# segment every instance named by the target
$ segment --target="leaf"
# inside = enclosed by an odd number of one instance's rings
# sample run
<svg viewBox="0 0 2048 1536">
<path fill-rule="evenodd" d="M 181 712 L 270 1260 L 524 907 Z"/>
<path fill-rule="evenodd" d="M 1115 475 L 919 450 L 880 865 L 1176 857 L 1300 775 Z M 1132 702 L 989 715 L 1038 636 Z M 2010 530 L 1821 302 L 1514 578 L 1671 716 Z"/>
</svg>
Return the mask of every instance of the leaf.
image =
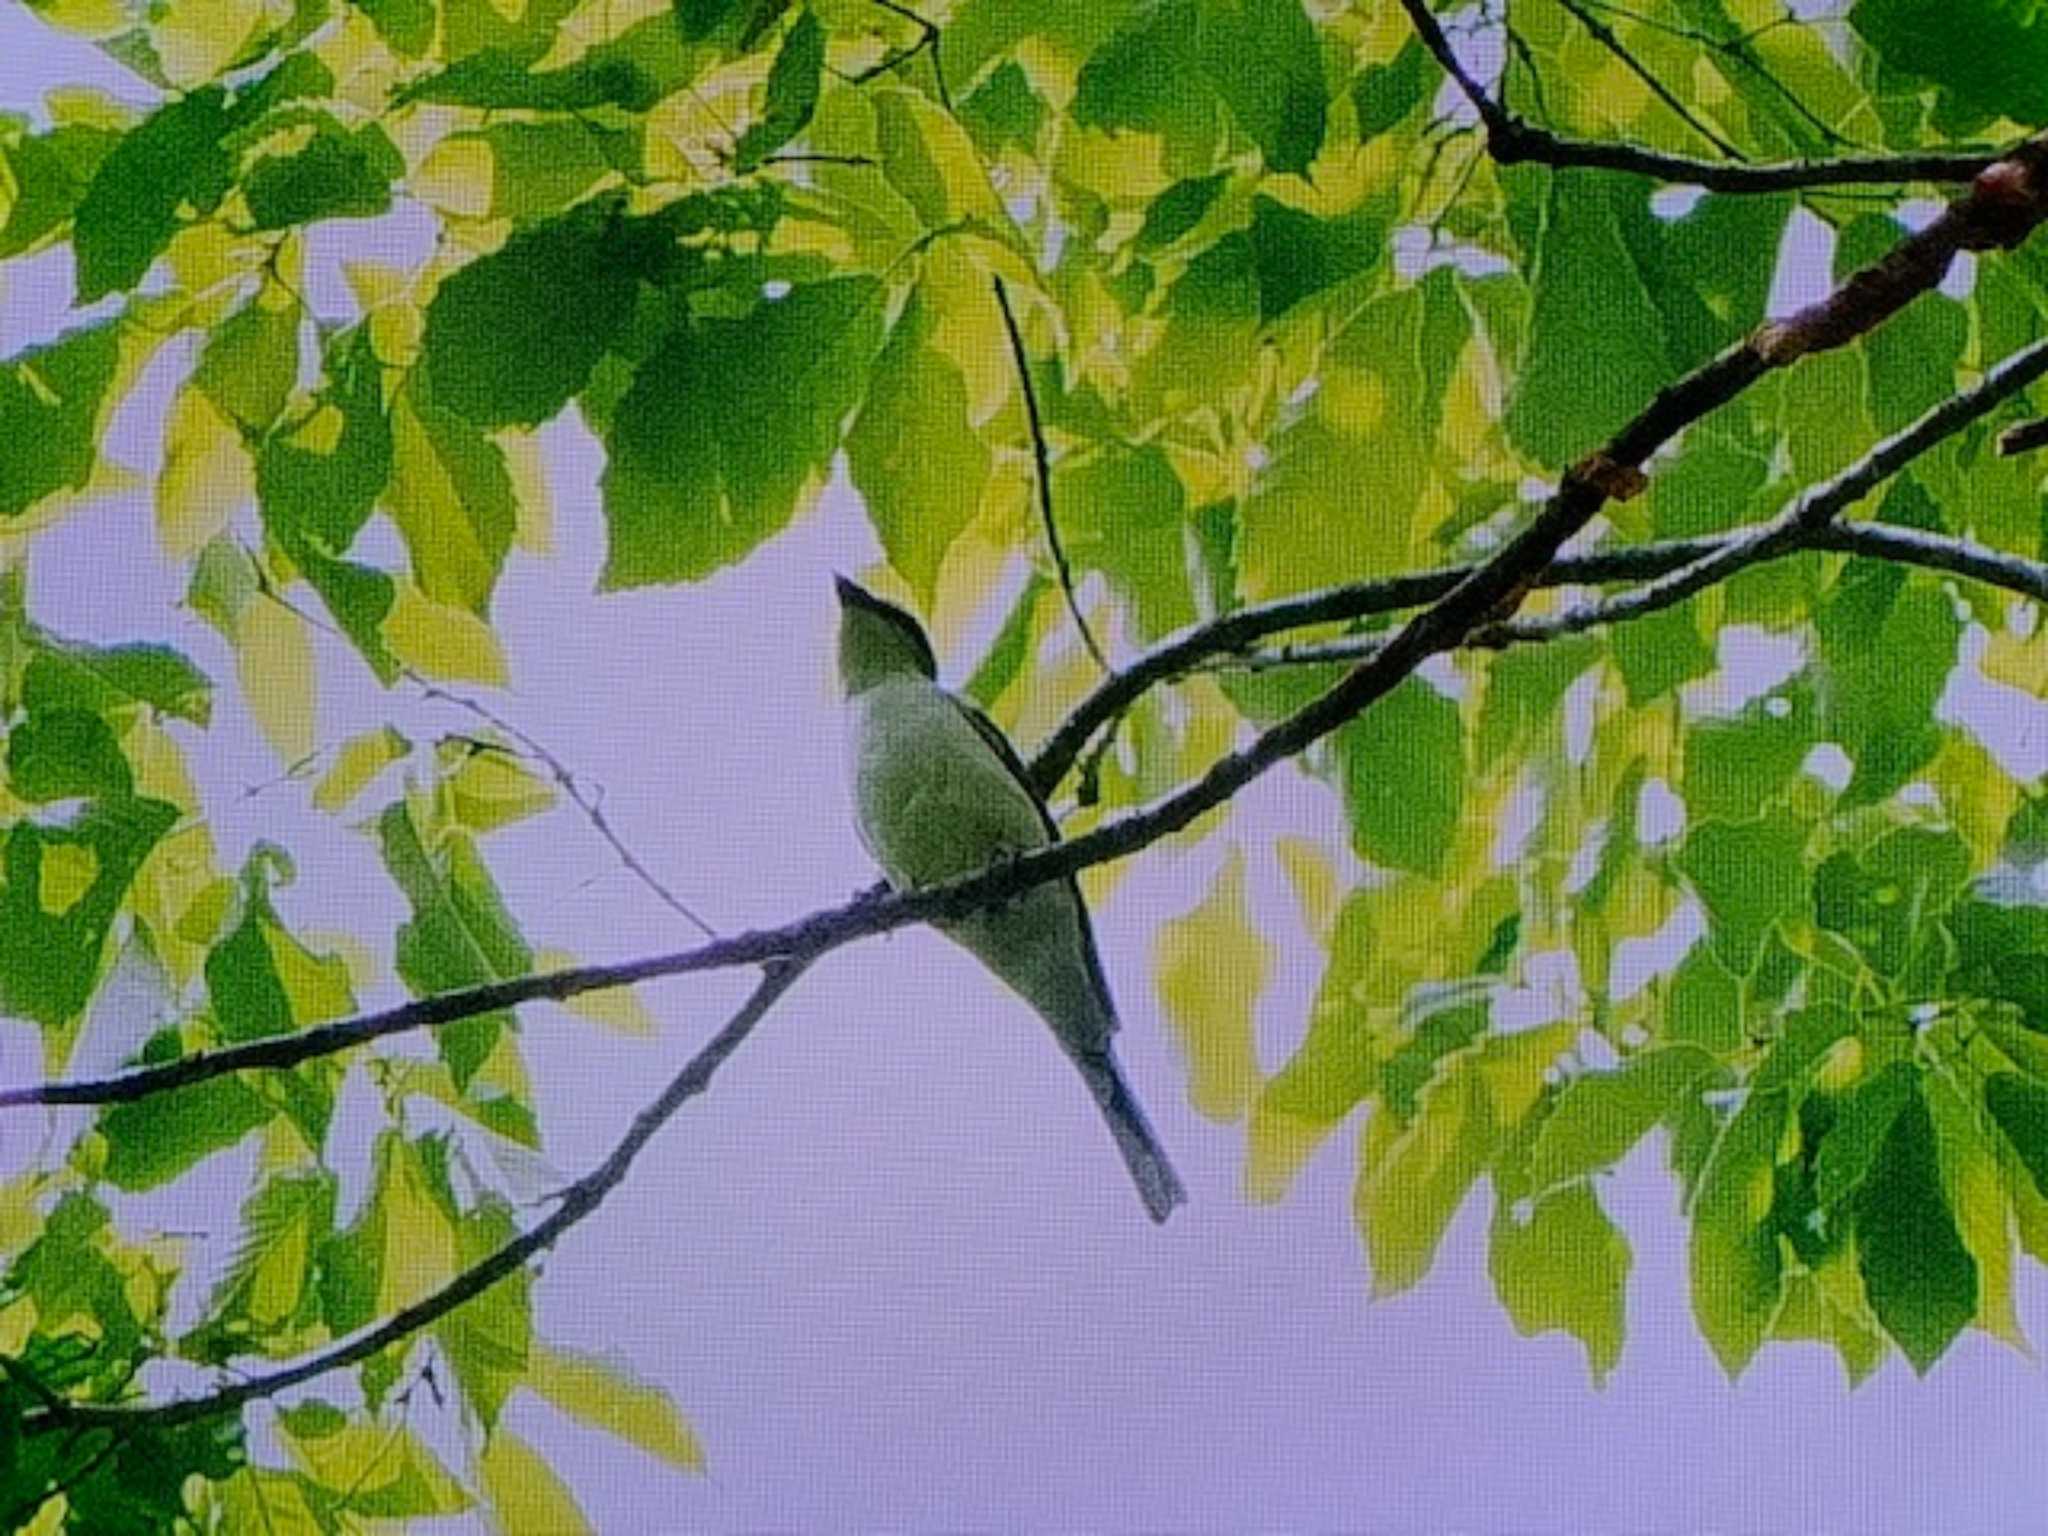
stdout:
<svg viewBox="0 0 2048 1536">
<path fill-rule="evenodd" d="M 0 517 L 16 517 L 60 490 L 85 488 L 98 461 L 99 428 L 120 359 L 119 324 L 111 321 L 67 332 L 56 341 L 21 352 L 0 368 L 0 439 L 14 446 L 0 458 Z"/>
<path fill-rule="evenodd" d="M 1783 1298 L 1785 1277 L 1776 1230 L 1770 1222 L 1774 1193 L 1773 1163 L 1788 1111 L 1788 1096 L 1752 1085 L 1746 1102 L 1719 1133 L 1693 1199 L 1690 1268 L 1693 1309 L 1703 1334 L 1729 1377 L 1738 1377 L 1767 1337 Z"/>
<path fill-rule="evenodd" d="M 96 985 L 107 934 L 141 863 L 179 817 L 175 806 L 160 800 L 137 797 L 95 801 L 67 820 L 47 822 L 19 818 L 6 830 L 0 858 L 0 1007 L 54 1028 L 82 1009 Z"/>
<path fill-rule="evenodd" d="M 1300 303 L 1377 266 L 1386 247 L 1387 225 L 1377 214 L 1363 213 L 1330 219 L 1319 218 L 1262 195 L 1254 198 L 1250 236 L 1259 287 L 1261 324 L 1268 324 Z"/>
<path fill-rule="evenodd" d="M 535 1349 L 530 1384 L 534 1390 L 571 1418 L 603 1430 L 684 1471 L 698 1473 L 705 1469 L 704 1452 L 695 1433 L 665 1391 L 639 1379 L 630 1370 L 590 1355 L 544 1347 Z"/>
<path fill-rule="evenodd" d="M 1198 54 L 1202 70 L 1243 131 L 1259 145 L 1269 171 L 1305 176 L 1323 146 L 1329 100 L 1316 33 L 1299 0 L 1199 0 Z"/>
<path fill-rule="evenodd" d="M 1458 706 L 1425 680 L 1411 677 L 1338 732 L 1335 743 L 1353 845 L 1361 856 L 1385 866 L 1431 875 L 1441 871 L 1462 814 L 1466 773 L 1464 734 Z"/>
<path fill-rule="evenodd" d="M 298 302 L 273 284 L 215 328 L 192 376 L 192 385 L 216 405 L 224 416 L 250 435 L 266 434 L 284 411 L 300 373 L 300 331 L 304 316 Z"/>
<path fill-rule="evenodd" d="M 1581 1183 L 1529 1202 L 1498 1200 L 1490 1233 L 1488 1266 L 1502 1303 L 1519 1333 L 1532 1337 L 1547 1331 L 1563 1331 L 1581 1340 L 1596 1382 L 1603 1382 L 1618 1363 L 1624 1341 L 1626 1284 L 1632 1260 L 1627 1240 L 1603 1210 L 1590 1187 Z"/>
<path fill-rule="evenodd" d="M 242 186 L 256 230 L 282 229 L 329 218 L 374 218 L 390 211 L 392 182 L 405 174 L 405 161 L 381 126 L 372 121 L 353 131 L 327 116 L 316 123 L 313 137 L 295 153 L 262 157 L 247 171 Z"/>
<path fill-rule="evenodd" d="M 1859 1261 L 1871 1308 L 1919 1373 L 1924 1374 L 1977 1313 L 1978 1267 L 1961 1240 L 1940 1174 L 1931 1116 L 1924 1100 L 1915 1091 L 1896 1116 L 1855 1202 Z"/>
<path fill-rule="evenodd" d="M 785 38 L 767 77 L 763 112 L 741 136 L 733 151 L 733 170 L 739 174 L 752 170 L 803 132 L 815 112 L 821 88 L 826 48 L 825 31 L 812 10 L 806 5 Z"/>
<path fill-rule="evenodd" d="M 1839 1106 L 1814 1158 L 1814 1200 L 1825 1213 L 1853 1196 L 1867 1180 L 1895 1122 L 1914 1093 L 1916 1074 L 1909 1064 L 1896 1061 L 1840 1097 Z"/>
<path fill-rule="evenodd" d="M 257 484 L 263 519 L 333 609 L 338 592 L 326 580 L 326 558 L 345 552 L 371 514 L 390 478 L 393 460 L 392 430 L 384 399 L 384 371 L 369 324 L 364 323 L 338 335 L 328 346 L 326 379 L 308 416 L 281 424 L 266 437 L 256 455 Z"/>
<path fill-rule="evenodd" d="M 1685 741 L 1685 770 L 1681 789 L 1690 815 L 1698 820 L 1738 820 L 1761 812 L 1793 777 L 1821 737 L 1813 686 L 1804 674 L 1744 706 L 1737 715 L 1702 719 L 1688 731 Z"/>
<path fill-rule="evenodd" d="M 992 158 L 1011 145 L 1028 154 L 1034 149 L 1048 112 L 1045 102 L 1033 88 L 1029 76 L 1013 58 L 999 65 L 958 107 L 957 114 L 983 153 Z"/>
<path fill-rule="evenodd" d="M 695 62 L 670 14 L 642 18 L 613 39 L 595 45 L 574 62 L 557 70 L 530 72 L 530 63 L 513 50 L 484 49 L 397 91 L 393 102 L 401 105 L 416 101 L 499 109 L 504 108 L 570 112 L 610 105 L 643 114 L 682 86 L 695 71 Z"/>
<path fill-rule="evenodd" d="M 1714 648 L 1700 633 L 1696 604 L 1687 601 L 1616 626 L 1610 638 L 1614 659 L 1624 681 L 1630 706 L 1637 709 L 1684 684 L 1709 674 L 1717 664 Z"/>
<path fill-rule="evenodd" d="M 611 539 L 602 584 L 607 589 L 695 580 L 740 560 L 794 517 L 801 497 L 821 479 L 840 443 L 841 422 L 861 396 L 880 340 L 882 288 L 873 278 L 849 277 L 798 286 L 783 299 L 763 302 L 742 320 L 704 320 L 678 330 L 636 374 L 609 432 L 610 457 L 601 482 Z"/>
<path fill-rule="evenodd" d="M 509 552 L 517 524 L 518 506 L 503 450 L 467 419 L 440 407 L 432 400 L 424 375 L 414 374 L 395 400 L 392 408 L 393 469 L 383 502 L 405 540 L 420 593 L 436 602 L 461 606 L 483 617 Z"/>
<path fill-rule="evenodd" d="M 30 711 L 49 709 L 81 709 L 119 720 L 138 707 L 204 726 L 213 712 L 213 682 L 182 653 L 165 644 L 91 645 L 37 631 L 30 646 L 28 666 L 21 679 L 21 704 Z"/>
<path fill-rule="evenodd" d="M 1537 1134 L 1530 1151 L 1529 1181 L 1533 1192 L 1540 1194 L 1614 1165 L 1716 1067 L 1713 1055 L 1690 1044 L 1648 1049 L 1628 1058 L 1616 1070 L 1585 1073 L 1569 1081 Z"/>
<path fill-rule="evenodd" d="M 188 1171 L 205 1158 L 234 1145 L 276 1116 L 275 1108 L 237 1078 L 219 1077 L 109 1108 L 101 1117 L 98 1129 L 109 1145 L 103 1174 L 114 1186 L 132 1193 L 154 1189 Z"/>
<path fill-rule="evenodd" d="M 896 87 L 873 94 L 877 142 L 887 183 L 914 209 L 928 230 L 945 229 L 964 219 L 979 219 L 995 230 L 1010 224 L 970 136 L 953 116 L 918 92 Z"/>
<path fill-rule="evenodd" d="M 516 234 L 498 251 L 476 259 L 446 279 L 427 308 L 422 357 L 434 404 L 485 428 L 537 425 L 554 417 L 587 383 L 600 355 L 628 324 L 637 291 L 636 270 L 604 204 L 591 202 Z"/>
<path fill-rule="evenodd" d="M 1942 737 L 1934 715 L 1957 657 L 1964 626 L 1947 594 L 1933 580 L 1909 579 L 1905 568 L 1858 559 L 1847 564 L 1816 621 L 1827 686 L 1826 736 L 1840 742 L 1855 762 L 1854 774 L 1841 799 L 1844 807 L 1874 803 L 1895 791 L 1938 751 Z"/>
<path fill-rule="evenodd" d="M 313 1322 L 319 1300 L 313 1283 L 316 1255 L 332 1231 L 336 1192 L 335 1177 L 323 1172 L 275 1176 L 262 1183 L 242 1205 L 242 1232 L 227 1269 L 214 1289 L 205 1322 L 178 1341 L 179 1354 L 210 1364 L 221 1365 L 237 1353 L 270 1352 L 266 1346 Z"/>
<path fill-rule="evenodd" d="M 342 744 L 327 772 L 315 786 L 311 797 L 314 807 L 331 815 L 345 808 L 388 766 L 410 754 L 413 745 L 401 732 L 388 724 L 358 734 Z"/>
<path fill-rule="evenodd" d="M 354 0 L 354 4 L 368 17 L 379 35 L 393 51 L 403 57 L 416 59 L 425 55 L 434 41 L 437 19 L 431 0 Z"/>
<path fill-rule="evenodd" d="M 1164 1011 L 1189 1071 L 1188 1100 L 1200 1114 L 1222 1124 L 1243 1118 L 1260 1084 L 1255 1025 L 1258 1002 L 1272 973 L 1277 950 L 1253 925 L 1246 897 L 1243 851 L 1234 846 L 1208 896 L 1193 911 L 1161 925 L 1153 942 L 1153 965 Z"/>
<path fill-rule="evenodd" d="M 1984 1083 L 1984 1103 L 1990 1114 L 2011 1145 L 2039 1191 L 2048 1196 L 2048 1087 L 2013 1072 L 2001 1072 L 1990 1075 Z"/>
<path fill-rule="evenodd" d="M 71 709 L 34 710 L 7 734 L 6 759 L 9 787 L 16 796 L 33 804 L 76 797 L 124 799 L 133 793 L 133 776 L 116 736 L 99 715 Z"/>
<path fill-rule="evenodd" d="M 932 605 L 945 553 L 977 514 L 994 458 L 973 424 L 967 383 L 960 366 L 938 346 L 940 315 L 922 286 L 913 290 L 874 367 L 866 399 L 845 441 L 848 469 L 891 564 L 902 574 L 924 606 Z"/>
<path fill-rule="evenodd" d="M 588 1536 L 592 1529 L 572 1494 L 552 1469 L 548 1461 L 508 1430 L 500 1428 L 490 1436 L 478 1460 L 483 1490 L 497 1516 L 496 1526 L 508 1536 Z"/>
<path fill-rule="evenodd" d="M 233 182 L 233 165 L 221 142 L 235 121 L 222 88 L 207 85 L 161 107 L 122 137 L 99 165 L 76 210 L 73 235 L 77 258 L 76 303 L 82 307 L 110 293 L 134 288 L 170 242 L 179 225 L 179 205 L 189 203 L 203 214 L 212 212 Z"/>
<path fill-rule="evenodd" d="M 434 1336 L 447 1357 L 463 1395 L 488 1433 L 499 1433 L 502 1408 L 513 1391 L 527 1382 L 532 1356 L 532 1272 L 521 1267 L 472 1300 L 435 1321 Z M 518 1236 L 518 1228 L 503 1200 L 492 1198 L 463 1216 L 458 1227 L 458 1260 L 466 1269 L 481 1263 Z"/>
<path fill-rule="evenodd" d="M 1133 608 L 1137 636 L 1148 643 L 1194 622 L 1197 616 L 1187 565 L 1188 508 L 1185 488 L 1167 453 L 1155 444 L 1136 448 L 1110 444 L 1101 451 L 1062 459 L 1054 469 L 1054 501 L 1065 550 L 1076 570 L 1102 570 L 1113 590 Z"/>
<path fill-rule="evenodd" d="M 1390 62 L 1366 66 L 1352 83 L 1351 92 L 1358 121 L 1359 138 L 1362 144 L 1389 132 L 1426 100 L 1437 75 L 1428 53 L 1419 38 L 1410 38 Z"/>
<path fill-rule="evenodd" d="M 1370 1130 L 1356 1188 L 1353 1207 L 1367 1246 L 1375 1296 L 1383 1297 L 1411 1287 L 1425 1277 L 1444 1234 L 1477 1179 L 1541 1095 L 1544 1076 L 1578 1027 L 1570 1021 L 1515 1035 L 1493 1037 L 1451 1058 L 1418 1097 L 1415 1117 L 1400 1129 Z"/>
<path fill-rule="evenodd" d="M 533 969 L 533 956 L 469 836 L 450 832 L 430 851 L 404 802 L 389 806 L 377 822 L 385 865 L 408 899 L 414 914 L 397 933 L 397 972 L 416 995 L 431 995 L 527 974 Z M 490 1053 L 512 1015 L 502 1009 L 436 1032 L 436 1043 L 459 1088 L 466 1087 Z"/>
<path fill-rule="evenodd" d="M 0 158 L 15 192 L 0 224 L 0 260 L 25 253 L 56 232 L 72 218 L 98 168 L 124 136 L 93 124 L 63 124 L 44 134 L 25 134 L 0 149 Z"/>
<path fill-rule="evenodd" d="M 1771 924 L 1807 898 L 1804 850 L 1809 831 L 1807 824 L 1784 811 L 1749 822 L 1707 821 L 1693 827 L 1674 861 L 1705 905 L 1710 921 L 1712 940 L 1724 964 L 1737 975 L 1749 974 Z"/>
<path fill-rule="evenodd" d="M 1901 977 L 1924 947 L 1940 940 L 1939 921 L 1965 885 L 1973 861 L 1969 850 L 1955 831 L 1907 827 L 1887 834 L 1859 857 L 1843 851 L 1827 859 L 1813 873 L 1813 899 L 1817 923 L 1848 938 L 1882 977 Z"/>
<path fill-rule="evenodd" d="M 316 1400 L 279 1412 L 278 1421 L 285 1449 L 324 1491 L 322 1502 L 354 1516 L 393 1521 L 459 1514 L 474 1503 L 427 1445 L 406 1423 L 347 1422 L 337 1409 Z"/>
<path fill-rule="evenodd" d="M 1549 172 L 1549 186 L 1531 279 L 1533 303 L 1528 339 L 1505 420 L 1516 447 L 1541 463 L 1560 466 L 1573 462 L 1625 422 L 1669 380 L 1664 319 L 1638 277 L 1627 226 L 1650 221 L 1643 182 L 1574 168 Z"/>
<path fill-rule="evenodd" d="M 1160 250 L 1171 245 L 1192 231 L 1216 203 L 1229 180 L 1229 172 L 1218 172 L 1210 175 L 1176 181 L 1150 203 L 1133 243 L 1136 249 L 1143 252 Z"/>
<path fill-rule="evenodd" d="M 1966 104 L 1990 114 L 2031 122 L 2048 113 L 2048 32 L 2036 5 L 2000 0 L 1857 0 L 1848 17 L 1852 26 L 1891 69 L 1934 81 Z"/>
</svg>

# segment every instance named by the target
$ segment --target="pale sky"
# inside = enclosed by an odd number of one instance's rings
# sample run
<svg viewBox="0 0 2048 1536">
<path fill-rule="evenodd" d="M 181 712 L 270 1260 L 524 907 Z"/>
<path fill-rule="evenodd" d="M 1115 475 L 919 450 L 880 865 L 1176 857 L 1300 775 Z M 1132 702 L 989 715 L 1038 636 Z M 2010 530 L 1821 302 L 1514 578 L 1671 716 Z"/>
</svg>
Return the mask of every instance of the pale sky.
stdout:
<svg viewBox="0 0 2048 1536">
<path fill-rule="evenodd" d="M 1924 1382 L 1897 1356 L 1854 1394 L 1829 1350 L 1774 1345 L 1731 1387 L 1693 1328 L 1675 1187 L 1654 1139 L 1599 1191 L 1634 1243 L 1628 1349 L 1606 1388 L 1593 1390 L 1575 1341 L 1515 1336 L 1486 1278 L 1487 1192 L 1469 1201 L 1420 1289 L 1374 1305 L 1350 1212 L 1356 1124 L 1330 1140 L 1280 1207 L 1250 1207 L 1239 1192 L 1243 1135 L 1191 1112 L 1153 994 L 1148 949 L 1158 923 L 1202 898 L 1222 850 L 1145 853 L 1096 915 L 1105 962 L 1127 1022 L 1120 1053 L 1193 1197 L 1163 1230 L 1145 1220 L 1079 1082 L 1023 1005 L 932 933 L 917 930 L 836 953 L 806 978 L 713 1087 L 661 1134 L 623 1189 L 548 1260 L 536 1290 L 541 1333 L 562 1345 L 610 1352 L 671 1389 L 706 1442 L 711 1477 L 687 1478 L 522 1396 L 507 1422 L 547 1451 L 600 1532 L 791 1529 L 1496 1532 L 2013 1532 L 2037 1528 L 2048 1493 L 2039 1366 L 1978 1334 L 1966 1335 Z M 568 418 L 546 430 L 560 542 L 552 560 L 516 554 L 495 602 L 517 689 L 492 704 L 605 789 L 607 816 L 647 863 L 722 930 L 774 923 L 844 898 L 874 877 L 851 829 L 830 673 L 831 575 L 876 558 L 857 503 L 844 489 L 740 569 L 701 586 L 593 596 L 602 550 L 595 444 Z M 289 844 L 299 871 L 279 905 L 295 930 L 352 930 L 385 957 L 403 908 L 367 836 L 308 810 L 302 782 L 244 794 L 281 771 L 240 705 L 225 644 L 177 603 L 186 577 L 157 556 L 147 490 L 86 508 L 38 542 L 30 569 L 35 617 L 67 635 L 176 643 L 222 683 L 212 730 L 181 729 L 229 868 L 264 835 Z M 645 987 L 660 1037 L 627 1041 L 545 1006 L 522 1015 L 551 1160 L 566 1181 L 587 1169 L 746 988 L 736 973 Z M 532 941 L 600 961 L 682 946 L 691 936 L 568 809 L 491 839 L 490 863 Z M 1285 768 L 1247 794 L 1231 831 L 1247 848 L 1255 907 L 1282 951 L 1260 1022 L 1269 1067 L 1295 1041 L 1319 968 L 1269 851 L 1279 830 L 1340 837 L 1329 792 Z M 405 693 L 379 694 L 354 655 L 320 638 L 319 740 L 331 744 L 388 717 L 421 743 L 472 722 Z M 0 9 L 0 109 L 29 110 L 47 85 L 120 73 L 10 5 Z M 63 328 L 68 255 L 0 267 L 0 355 Z M 344 314 L 338 255 L 415 252 L 427 224 L 417 212 L 374 225 L 324 226 L 309 266 L 316 307 Z M 163 1224 L 211 1234 L 216 1263 L 230 1245 L 246 1160 L 147 1206 Z M 149 475 L 179 359 L 162 358 L 112 432 L 117 454 Z M 2020 1317 L 2038 1335 L 2048 1323 L 2048 1287 L 2031 1264 L 2021 1270 Z M 361 1145 L 341 1126 L 335 1162 L 359 1183 Z M 36 1058 L 13 1029 L 0 1042 L 10 1076 Z M 0 1135 L 10 1169 L 38 1137 Z"/>
</svg>

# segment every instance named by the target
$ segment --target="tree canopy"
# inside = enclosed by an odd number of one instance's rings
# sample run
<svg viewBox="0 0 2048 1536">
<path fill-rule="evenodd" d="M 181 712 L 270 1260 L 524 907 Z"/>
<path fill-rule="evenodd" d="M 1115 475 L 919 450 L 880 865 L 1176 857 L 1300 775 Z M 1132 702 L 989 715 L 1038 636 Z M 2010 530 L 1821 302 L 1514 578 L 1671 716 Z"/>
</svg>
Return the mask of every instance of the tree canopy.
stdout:
<svg viewBox="0 0 2048 1536">
<path fill-rule="evenodd" d="M 1858 0 L 1834 20 L 1766 0 L 1506 0 L 1445 11 L 1411 0 L 312 0 L 29 0 L 47 24 L 91 39 L 133 77 L 121 98 L 55 81 L 39 111 L 0 117 L 0 261 L 67 263 L 73 312 L 0 360 L 0 1010 L 37 1032 L 47 1078 L 0 1088 L 0 1113 L 82 1105 L 38 1165 L 0 1187 L 0 1524 L 40 1532 L 339 1530 L 492 1506 L 511 1529 L 573 1529 L 574 1498 L 499 1415 L 521 1388 L 680 1467 L 701 1464 L 695 1433 L 660 1391 L 535 1329 L 532 1261 L 627 1184 L 637 1156 L 826 952 L 1156 847 L 1230 835 L 1233 797 L 1290 762 L 1341 798 L 1348 846 L 1282 849 L 1327 964 L 1296 1048 L 1274 1062 L 1254 1029 L 1268 958 L 1235 858 L 1155 942 L 1158 994 L 1199 1112 L 1242 1136 L 1246 1194 L 1278 1201 L 1319 1146 L 1351 1136 L 1362 1263 L 1381 1296 L 1418 1284 L 1465 1202 L 1490 1197 L 1489 1271 L 1516 1328 L 1573 1335 L 1598 1379 L 1622 1356 L 1630 1242 L 1600 1198 L 1602 1175 L 1658 1134 L 1685 1203 L 1697 1327 L 1731 1375 L 1774 1339 L 1824 1340 L 1858 1382 L 1895 1349 L 1924 1373 L 1971 1327 L 2024 1347 L 2012 1297 L 2017 1258 L 2048 1259 L 2048 813 L 2031 768 L 1944 703 L 1959 676 L 2037 696 L 2048 683 L 2038 381 L 2048 372 L 2048 136 L 2048 23 L 1996 1 Z M 945 888 L 852 902 L 683 950 L 577 966 L 536 947 L 492 869 L 493 834 L 543 812 L 595 837 L 692 923 L 577 774 L 510 718 L 494 608 L 507 569 L 548 559 L 537 429 L 572 416 L 602 444 L 603 589 L 700 584 L 776 541 L 843 475 L 887 557 L 880 579 L 951 645 L 988 617 L 963 686 L 1017 741 L 1066 841 Z M 594 1025 L 638 1019 L 636 982 L 757 966 L 753 996 L 536 1218 L 471 1150 L 543 1145 L 518 1010 L 572 999 Z M 217 676 L 134 614 L 132 639 L 84 642 L 37 618 L 36 535 L 126 483 L 105 442 L 125 399 L 168 388 L 153 544 L 109 545 L 108 560 L 166 562 L 233 662 Z M 236 690 L 316 813 L 357 818 L 388 870 L 389 931 L 328 948 L 295 920 L 289 835 L 226 855 L 190 773 L 222 690 Z M 392 720 L 338 742 L 321 733 L 306 646 L 332 632 L 385 689 L 455 702 L 475 730 L 417 744 Z M 202 1297 L 146 1197 L 252 1142 L 260 1148 L 229 1257 Z M 417 261 L 353 261 L 347 314 L 308 298 L 307 254 L 338 227 L 411 217 L 432 227 Z M 380 1106 L 370 1191 L 346 1215 L 326 1146 L 351 1076 Z M 427 1383 L 455 1394 L 471 1435 L 454 1466 L 399 1411 Z M 1783 674 L 1745 692 L 1733 658 L 1762 636 L 1790 646 Z M 286 1463 L 251 1459 L 244 1410 L 274 1400 Z"/>
</svg>

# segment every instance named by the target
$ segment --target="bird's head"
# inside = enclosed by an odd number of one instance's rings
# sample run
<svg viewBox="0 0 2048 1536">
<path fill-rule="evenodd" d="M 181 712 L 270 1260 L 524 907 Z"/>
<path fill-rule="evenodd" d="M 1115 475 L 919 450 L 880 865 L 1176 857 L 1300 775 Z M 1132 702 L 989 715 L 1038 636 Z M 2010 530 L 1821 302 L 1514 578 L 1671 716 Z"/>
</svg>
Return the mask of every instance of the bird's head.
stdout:
<svg viewBox="0 0 2048 1536">
<path fill-rule="evenodd" d="M 937 665 L 933 649 L 918 621 L 904 609 L 881 599 L 844 577 L 837 577 L 836 586 L 841 612 L 838 654 L 841 686 L 849 698 L 890 678 L 912 676 L 936 679 Z"/>
</svg>

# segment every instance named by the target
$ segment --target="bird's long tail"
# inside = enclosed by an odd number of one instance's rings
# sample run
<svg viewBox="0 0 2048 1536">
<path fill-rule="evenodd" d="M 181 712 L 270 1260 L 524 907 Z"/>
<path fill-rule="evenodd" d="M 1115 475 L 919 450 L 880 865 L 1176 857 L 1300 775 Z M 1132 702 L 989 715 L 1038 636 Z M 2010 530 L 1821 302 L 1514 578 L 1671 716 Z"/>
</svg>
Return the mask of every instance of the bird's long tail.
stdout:
<svg viewBox="0 0 2048 1536">
<path fill-rule="evenodd" d="M 1098 1105 L 1152 1220 L 1162 1224 L 1176 1207 L 1187 1199 L 1186 1191 L 1110 1052 L 1105 1049 L 1094 1052 L 1070 1052 L 1070 1057 L 1082 1075 Z"/>
</svg>

